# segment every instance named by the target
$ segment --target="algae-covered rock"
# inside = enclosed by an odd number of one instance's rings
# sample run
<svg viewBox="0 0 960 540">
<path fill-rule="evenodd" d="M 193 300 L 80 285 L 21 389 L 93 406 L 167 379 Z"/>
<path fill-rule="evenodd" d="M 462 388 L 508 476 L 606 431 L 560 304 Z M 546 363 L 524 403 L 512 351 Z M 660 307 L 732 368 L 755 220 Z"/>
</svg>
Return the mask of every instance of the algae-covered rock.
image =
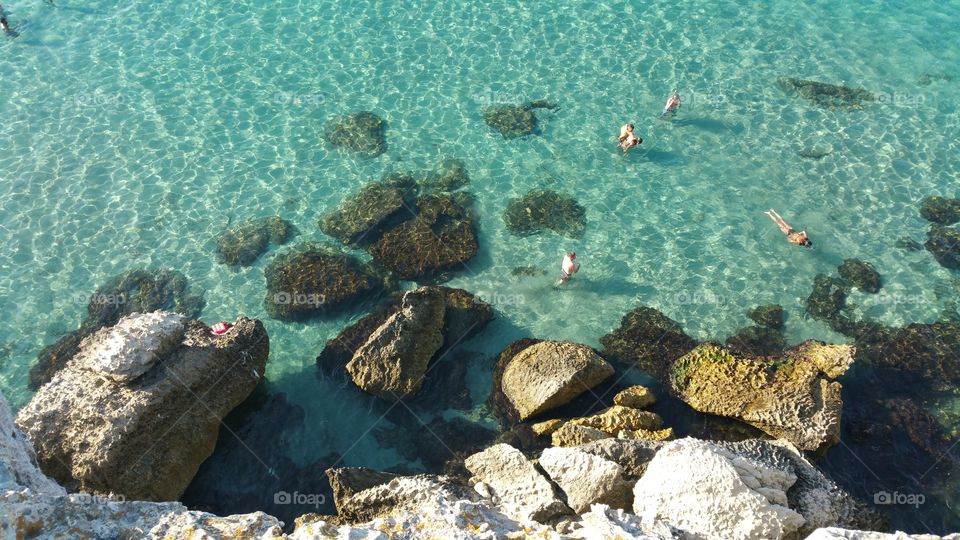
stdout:
<svg viewBox="0 0 960 540">
<path fill-rule="evenodd" d="M 339 208 L 323 216 L 318 223 L 322 231 L 346 244 L 370 243 L 376 241 L 382 233 L 397 221 L 409 218 L 413 215 L 413 195 L 416 189 L 416 184 L 412 177 L 404 175 L 393 175 L 383 181 L 371 183 L 363 187 L 355 194 L 347 198 Z"/>
<path fill-rule="evenodd" d="M 626 430 L 633 431 L 637 430 L 656 431 L 662 428 L 663 422 L 658 414 L 619 405 L 615 405 L 605 410 L 590 416 L 577 418 L 569 420 L 567 424 L 575 426 L 583 426 L 595 429 L 615 436 L 621 431 Z"/>
<path fill-rule="evenodd" d="M 881 279 L 880 275 L 871 264 L 854 258 L 849 258 L 844 260 L 838 269 L 840 277 L 852 286 L 856 287 L 865 292 L 874 294 L 880 291 L 881 285 Z"/>
<path fill-rule="evenodd" d="M 327 143 L 332 146 L 349 150 L 373 157 L 380 155 L 386 150 L 386 124 L 384 120 L 372 112 L 362 111 L 332 118 L 326 124 L 323 137 Z"/>
<path fill-rule="evenodd" d="M 812 292 L 806 300 L 806 311 L 815 319 L 829 321 L 835 320 L 845 306 L 846 296 L 846 290 L 843 282 L 837 279 L 824 274 L 818 274 L 815 278 Z"/>
<path fill-rule="evenodd" d="M 931 196 L 926 198 L 921 202 L 920 209 L 920 213 L 923 218 L 934 223 L 941 225 L 951 225 L 960 221 L 960 199 L 937 196 Z"/>
<path fill-rule="evenodd" d="M 624 316 L 618 329 L 602 337 L 600 341 L 603 347 L 601 352 L 603 356 L 630 366 L 636 366 L 661 380 L 668 380 L 672 362 L 687 353 L 696 346 L 697 342 L 685 334 L 679 324 L 655 309 L 647 307 L 639 307 Z"/>
<path fill-rule="evenodd" d="M 777 77 L 777 83 L 780 88 L 789 93 L 804 98 L 819 106 L 830 108 L 843 108 L 847 109 L 862 108 L 863 104 L 877 100 L 877 96 L 862 88 L 856 88 L 788 77 Z"/>
<path fill-rule="evenodd" d="M 580 238 L 586 229 L 586 210 L 574 198 L 549 190 L 533 190 L 522 197 L 509 200 L 504 215 L 504 219 L 509 230 L 517 236 L 527 236 L 539 233 L 546 229 L 571 238 Z"/>
<path fill-rule="evenodd" d="M 270 243 L 277 245 L 285 244 L 293 234 L 293 228 L 290 223 L 276 216 L 242 221 L 231 227 L 219 236 L 216 241 L 217 262 L 233 266 L 249 266 L 266 251 Z"/>
<path fill-rule="evenodd" d="M 386 287 L 384 279 L 353 257 L 316 243 L 301 243 L 285 253 L 276 256 L 264 272 L 267 283 L 267 294 L 264 302 L 265 308 L 271 317 L 281 320 L 303 320 L 311 317 L 336 313 L 352 306 L 363 299 L 383 293 Z"/>
<path fill-rule="evenodd" d="M 427 174 L 424 183 L 424 188 L 429 191 L 444 192 L 452 192 L 467 186 L 470 182 L 469 173 L 463 160 L 455 158 L 448 158 L 441 161 L 435 169 Z"/>
<path fill-rule="evenodd" d="M 761 326 L 774 329 L 782 329 L 784 325 L 783 314 L 783 310 L 781 306 L 777 304 L 759 306 L 750 310 L 747 314 L 749 318 Z"/>
<path fill-rule="evenodd" d="M 614 404 L 637 409 L 643 409 L 655 403 L 657 398 L 650 389 L 641 385 L 634 385 L 620 391 L 615 395 L 613 400 Z"/>
<path fill-rule="evenodd" d="M 204 303 L 203 293 L 190 288 L 186 277 L 182 273 L 171 270 L 152 270 L 138 269 L 123 273 L 110 279 L 89 297 L 86 317 L 79 329 L 67 334 L 55 343 L 46 347 L 39 353 L 37 363 L 31 367 L 29 386 L 35 390 L 50 380 L 79 349 L 81 341 L 101 328 L 114 325 L 125 315 L 137 312 L 144 313 L 160 310 L 176 312 L 191 318 L 197 317 L 203 309 Z"/>
<path fill-rule="evenodd" d="M 941 266 L 951 269 L 960 269 L 960 230 L 952 227 L 948 227 L 932 226 L 927 235 L 927 240 L 924 245 L 931 253 Z"/>
<path fill-rule="evenodd" d="M 840 419 L 842 404 L 840 383 L 834 380 L 845 372 L 853 362 L 854 348 L 846 345 L 830 345 L 819 342 L 808 341 L 784 353 L 783 357 L 775 360 L 746 356 L 734 356 L 730 351 L 713 344 L 703 344 L 675 362 L 670 383 L 677 395 L 696 410 L 711 414 L 738 418 L 775 437 L 788 440 L 804 450 L 817 451 L 838 443 L 840 434 Z"/>
<path fill-rule="evenodd" d="M 500 388 L 521 420 L 534 416 L 567 403 L 576 397 L 592 388 L 614 373 L 614 369 L 587 346 L 567 342 L 544 341 L 533 345 L 519 352 L 509 360 L 503 372 Z"/>
<path fill-rule="evenodd" d="M 401 280 L 416 280 L 435 278 L 445 271 L 465 269 L 465 263 L 475 256 L 478 250 L 477 236 L 472 213 L 450 196 L 437 196 L 430 195 L 420 197 L 416 200 L 417 214 L 394 229 L 387 232 L 367 249 L 377 263 L 395 272 Z"/>
<path fill-rule="evenodd" d="M 500 132 L 505 139 L 511 139 L 535 133 L 537 129 L 538 120 L 532 109 L 540 108 L 547 109 L 556 109 L 558 105 L 547 100 L 535 100 L 520 105 L 502 104 L 495 104 L 483 107 L 481 112 L 486 123 L 492 128 Z"/>
</svg>

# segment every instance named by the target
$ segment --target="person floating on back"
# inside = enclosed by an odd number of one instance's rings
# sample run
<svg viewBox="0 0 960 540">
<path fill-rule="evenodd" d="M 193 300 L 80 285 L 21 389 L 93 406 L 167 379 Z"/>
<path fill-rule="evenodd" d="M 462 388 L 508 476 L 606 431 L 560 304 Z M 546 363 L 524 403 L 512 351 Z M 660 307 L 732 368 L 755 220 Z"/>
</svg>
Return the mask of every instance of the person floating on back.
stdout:
<svg viewBox="0 0 960 540">
<path fill-rule="evenodd" d="M 787 224 L 783 219 L 775 210 L 771 209 L 765 212 L 777 225 L 781 231 L 786 235 L 788 241 L 793 244 L 806 247 L 812 247 L 812 243 L 809 239 L 805 231 L 796 232 L 789 224 Z"/>
<path fill-rule="evenodd" d="M 561 267 L 562 275 L 556 283 L 555 286 L 559 286 L 567 282 L 572 276 L 574 274 L 578 272 L 580 268 L 580 264 L 575 262 L 576 256 L 576 252 L 567 253 L 562 262 Z"/>
<path fill-rule="evenodd" d="M 665 116 L 669 114 L 675 114 L 681 106 L 681 97 L 679 93 L 675 90 L 673 94 L 667 101 L 662 112 L 661 116 Z"/>
<path fill-rule="evenodd" d="M 643 140 L 634 133 L 634 124 L 626 124 L 621 127 L 620 133 L 618 138 L 619 142 L 619 145 L 625 152 L 637 145 L 642 144 Z"/>
</svg>

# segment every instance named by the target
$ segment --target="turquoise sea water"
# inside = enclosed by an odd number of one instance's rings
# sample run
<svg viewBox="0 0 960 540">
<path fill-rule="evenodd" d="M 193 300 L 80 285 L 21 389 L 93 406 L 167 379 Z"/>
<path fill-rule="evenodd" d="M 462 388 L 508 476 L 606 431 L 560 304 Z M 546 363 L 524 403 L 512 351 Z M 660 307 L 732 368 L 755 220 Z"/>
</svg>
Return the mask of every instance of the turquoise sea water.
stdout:
<svg viewBox="0 0 960 540">
<path fill-rule="evenodd" d="M 804 315 L 803 303 L 818 272 L 831 274 L 848 255 L 868 260 L 884 275 L 884 298 L 851 293 L 862 315 L 889 324 L 935 320 L 960 291 L 957 275 L 943 268 L 925 251 L 909 252 L 892 247 L 904 235 L 923 242 L 927 226 L 916 206 L 926 195 L 960 196 L 960 39 L 960 2 L 727 2 L 686 6 L 663 1 L 518 4 L 514 2 L 219 2 L 43 3 L 38 0 L 4 5 L 21 37 L 0 40 L 0 242 L 0 386 L 16 408 L 29 400 L 26 372 L 40 349 L 81 323 L 89 294 L 114 274 L 141 267 L 180 269 L 205 296 L 204 321 L 232 319 L 239 313 L 263 319 L 272 340 L 267 385 L 304 409 L 305 419 L 291 458 L 301 463 L 335 450 L 346 464 L 391 467 L 400 459 L 366 434 L 379 418 L 348 389 L 317 378 L 314 360 L 324 343 L 363 312 L 303 324 L 269 320 L 262 305 L 266 290 L 263 272 L 274 252 L 238 272 L 215 263 L 213 238 L 230 221 L 277 214 L 297 225 L 301 240 L 324 240 L 315 221 L 361 185 L 392 170 L 429 168 L 448 156 L 466 161 L 479 217 L 481 253 L 448 283 L 481 294 L 497 307 L 499 319 L 465 348 L 475 359 L 471 382 L 478 405 L 486 396 L 490 357 L 518 336 L 567 339 L 595 346 L 626 312 L 641 304 L 659 308 L 697 338 L 722 340 L 747 324 L 746 308 L 776 302 L 786 309 L 788 341 L 846 339 Z M 572 194 L 587 210 L 588 230 L 576 241 L 550 233 L 520 239 L 509 234 L 501 217 L 507 200 L 539 187 Z M 320 134 L 328 117 L 358 110 L 372 110 L 388 122 L 388 152 L 372 160 L 323 147 Z M 828 110 L 783 93 L 774 82 L 781 75 L 866 87 L 884 98 L 859 111 Z M 482 105 L 540 98 L 555 100 L 559 110 L 539 111 L 541 134 L 507 141 L 482 122 Z M 762 211 L 772 207 L 812 237 L 816 246 L 810 251 L 789 246 Z M 564 251 L 577 250 L 583 270 L 565 291 L 548 289 Z M 625 157 L 613 144 L 619 125 L 634 122 L 645 143 Z M 675 87 L 686 100 L 673 122 L 657 118 L 665 100 Z M 550 270 L 546 278 L 513 278 L 510 269 L 530 264 Z M 813 147 L 831 151 L 821 160 L 803 159 L 797 151 Z M 905 513 L 898 523 L 923 527 Z"/>
</svg>

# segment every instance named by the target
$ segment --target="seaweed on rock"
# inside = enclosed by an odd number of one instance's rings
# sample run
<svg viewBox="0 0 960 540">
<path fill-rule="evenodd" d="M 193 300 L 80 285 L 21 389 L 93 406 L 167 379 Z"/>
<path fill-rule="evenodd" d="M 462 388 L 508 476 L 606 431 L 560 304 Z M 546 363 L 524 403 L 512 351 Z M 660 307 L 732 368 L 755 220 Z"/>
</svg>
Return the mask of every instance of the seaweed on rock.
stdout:
<svg viewBox="0 0 960 540">
<path fill-rule="evenodd" d="M 815 278 L 812 292 L 806 300 L 806 309 L 810 316 L 815 319 L 829 322 L 834 320 L 838 317 L 845 306 L 846 296 L 846 290 L 843 282 L 837 279 L 824 274 L 818 274 Z"/>
<path fill-rule="evenodd" d="M 778 77 L 776 81 L 779 87 L 789 93 L 797 95 L 819 106 L 829 108 L 844 108 L 848 109 L 861 108 L 865 102 L 877 101 L 877 96 L 862 88 L 856 88 L 788 77 Z"/>
<path fill-rule="evenodd" d="M 951 225 L 960 221 L 960 199 L 952 198 L 947 198 L 940 196 L 931 196 L 926 198 L 921 202 L 920 209 L 920 213 L 923 218 L 931 222 L 941 225 Z"/>
<path fill-rule="evenodd" d="M 320 219 L 319 226 L 322 231 L 346 244 L 364 244 L 376 241 L 394 222 L 407 216 L 413 203 L 413 196 L 417 188 L 416 183 L 412 176 L 400 173 L 386 174 L 382 181 L 368 184 L 346 200 L 339 208 L 327 214 Z"/>
<path fill-rule="evenodd" d="M 365 299 L 378 296 L 390 288 L 389 277 L 381 275 L 352 256 L 320 244 L 305 242 L 295 246 L 290 250 L 275 257 L 264 271 L 267 284 L 267 294 L 264 301 L 266 311 L 273 318 L 286 321 L 307 319 L 312 317 L 338 313 Z"/>
<path fill-rule="evenodd" d="M 603 356 L 630 366 L 634 365 L 663 381 L 668 380 L 671 367 L 674 361 L 687 353 L 697 345 L 696 341 L 684 333 L 680 325 L 656 309 L 642 306 L 627 314 L 622 318 L 620 327 L 612 332 L 600 338 Z"/>
<path fill-rule="evenodd" d="M 870 263 L 865 262 L 858 259 L 850 258 L 844 260 L 838 269 L 840 277 L 847 283 L 865 292 L 873 294 L 878 293 L 881 287 L 881 276 Z"/>
<path fill-rule="evenodd" d="M 535 100 L 521 105 L 501 104 L 495 104 L 484 107 L 481 111 L 485 122 L 492 128 L 498 131 L 506 139 L 512 139 L 532 134 L 536 132 L 538 120 L 532 109 L 540 108 L 549 109 L 557 109 L 557 104 L 546 100 Z"/>
<path fill-rule="evenodd" d="M 534 190 L 519 198 L 511 199 L 508 203 L 504 213 L 504 220 L 509 230 L 514 234 L 521 237 L 536 234 L 547 229 L 570 238 L 578 238 L 582 236 L 586 227 L 586 210 L 574 198 L 551 190 Z"/>
<path fill-rule="evenodd" d="M 372 157 L 382 154 L 386 149 L 386 122 L 376 114 L 366 111 L 362 111 L 335 117 L 328 121 L 325 127 L 323 136 L 326 142 L 332 146 L 349 150 Z"/>
<path fill-rule="evenodd" d="M 259 258 L 267 249 L 270 243 L 281 245 L 286 243 L 294 234 L 293 226 L 288 222 L 276 216 L 252 219 L 239 222 L 221 234 L 216 241 L 217 262 L 231 266 L 249 266 Z"/>
<path fill-rule="evenodd" d="M 932 226 L 928 232 L 925 247 L 934 257 L 941 266 L 955 270 L 960 269 L 960 230 L 952 227 Z"/>
</svg>

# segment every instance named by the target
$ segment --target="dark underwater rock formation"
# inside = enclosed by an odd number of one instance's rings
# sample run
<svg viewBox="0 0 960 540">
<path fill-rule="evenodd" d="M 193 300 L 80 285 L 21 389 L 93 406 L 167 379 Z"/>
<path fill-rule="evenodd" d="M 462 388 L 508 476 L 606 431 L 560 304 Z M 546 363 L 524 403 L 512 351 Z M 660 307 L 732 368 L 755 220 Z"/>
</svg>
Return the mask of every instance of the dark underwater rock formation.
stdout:
<svg viewBox="0 0 960 540">
<path fill-rule="evenodd" d="M 498 104 L 486 106 L 481 111 L 485 122 L 492 128 L 500 132 L 505 139 L 512 139 L 535 133 L 537 128 L 538 119 L 532 110 L 536 108 L 557 109 L 557 104 L 544 100 L 536 100 L 520 105 Z"/>
<path fill-rule="evenodd" d="M 734 353 L 755 356 L 771 356 L 780 354 L 786 346 L 785 337 L 779 329 L 756 325 L 751 325 L 743 328 L 724 342 L 726 346 Z"/>
<path fill-rule="evenodd" d="M 41 469 L 70 490 L 102 494 L 117 493 L 131 500 L 169 501 L 178 499 L 204 460 L 214 451 L 221 419 L 248 396 L 262 379 L 269 351 L 269 340 L 261 322 L 240 316 L 226 335 L 213 336 L 205 324 L 174 313 L 160 312 L 127 315 L 114 326 L 103 328 L 84 340 L 77 355 L 17 413 L 17 422 L 34 444 Z"/>
<path fill-rule="evenodd" d="M 357 193 L 350 197 L 336 210 L 327 214 L 320 219 L 319 226 L 322 231 L 346 244 L 371 243 L 377 240 L 383 232 L 397 221 L 409 218 L 412 214 L 413 198 L 416 188 L 416 183 L 412 176 L 401 174 L 391 174 L 382 181 L 368 184 L 360 189 Z"/>
<path fill-rule="evenodd" d="M 341 456 L 330 454 L 306 465 L 299 465 L 291 459 L 290 434 L 304 429 L 304 410 L 297 405 L 289 403 L 283 393 L 269 394 L 261 384 L 252 395 L 225 418 L 214 452 L 200 467 L 196 475 L 182 496 L 181 501 L 190 508 L 221 515 L 263 511 L 282 520 L 290 529 L 295 518 L 309 512 L 328 514 L 334 513 L 333 494 L 324 471 L 338 462 Z M 284 493 L 312 494 L 311 500 L 277 499 Z M 243 480 L 237 482 L 238 474 Z"/>
<path fill-rule="evenodd" d="M 478 247 L 474 218 L 468 208 L 459 203 L 455 197 L 444 195 L 427 195 L 416 199 L 417 214 L 385 234 L 367 249 L 376 262 L 397 274 L 400 279 L 416 280 L 437 278 L 442 272 L 466 268 L 464 264 L 476 255 Z"/>
<path fill-rule="evenodd" d="M 326 142 L 332 146 L 349 150 L 372 157 L 378 156 L 386 150 L 386 124 L 384 120 L 372 112 L 362 111 L 335 117 L 328 121 L 325 127 L 323 136 Z"/>
<path fill-rule="evenodd" d="M 533 190 L 522 197 L 509 200 L 504 215 L 504 219 L 509 230 L 517 236 L 526 236 L 539 233 L 546 228 L 559 234 L 572 238 L 577 238 L 581 237 L 586 227 L 586 210 L 572 197 L 549 190 Z"/>
<path fill-rule="evenodd" d="M 747 312 L 749 318 L 759 325 L 765 327 L 775 329 L 782 329 L 784 325 L 783 316 L 783 311 L 782 306 L 775 304 L 769 304 L 756 307 Z"/>
<path fill-rule="evenodd" d="M 462 459 L 475 452 L 484 448 L 496 439 L 498 432 L 458 416 L 454 416 L 448 420 L 441 417 L 437 417 L 425 425 L 416 426 L 414 430 L 407 426 L 384 426 L 374 430 L 373 434 L 380 446 L 396 449 L 401 456 L 410 461 L 421 460 L 428 471 L 440 472 L 448 461 Z"/>
<path fill-rule="evenodd" d="M 960 221 L 960 199 L 952 198 L 947 198 L 940 196 L 931 196 L 926 198 L 921 202 L 920 209 L 920 213 L 923 218 L 934 223 L 941 225 L 951 225 Z"/>
<path fill-rule="evenodd" d="M 878 293 L 881 287 L 881 276 L 870 263 L 865 262 L 858 259 L 849 258 L 844 260 L 838 269 L 840 277 L 850 285 L 856 287 L 865 292 L 873 294 Z"/>
<path fill-rule="evenodd" d="M 442 160 L 434 170 L 429 172 L 423 182 L 423 186 L 426 191 L 439 192 L 452 192 L 467 186 L 470 182 L 470 176 L 463 160 L 455 158 L 447 158 Z"/>
<path fill-rule="evenodd" d="M 159 310 L 172 311 L 195 319 L 204 307 L 203 294 L 193 291 L 182 273 L 170 270 L 152 270 L 138 269 L 123 273 L 110 279 L 90 296 L 86 316 L 79 329 L 67 334 L 55 343 L 46 347 L 39 353 L 37 363 L 30 368 L 29 387 L 35 390 L 47 382 L 78 352 L 81 340 L 105 326 L 113 326 L 124 316 L 135 312 L 146 313 Z"/>
<path fill-rule="evenodd" d="M 950 227 L 932 226 L 927 234 L 927 240 L 924 245 L 926 249 L 930 252 L 941 266 L 955 270 L 960 269 L 960 230 Z"/>
<path fill-rule="evenodd" d="M 624 316 L 618 329 L 600 338 L 600 342 L 603 347 L 601 353 L 606 358 L 615 360 L 629 366 L 635 365 L 649 374 L 662 380 L 668 380 L 672 363 L 677 359 L 686 354 L 696 346 L 697 342 L 685 334 L 679 324 L 655 309 L 642 306 Z"/>
<path fill-rule="evenodd" d="M 786 92 L 804 98 L 819 106 L 829 108 L 861 108 L 865 102 L 877 101 L 877 96 L 862 88 L 855 88 L 787 77 L 778 77 L 776 83 Z"/>
<path fill-rule="evenodd" d="M 388 287 L 385 279 L 352 256 L 318 244 L 306 242 L 297 245 L 289 251 L 276 256 L 265 270 L 267 293 L 264 303 L 266 309 L 272 318 L 286 321 L 307 319 L 313 317 L 337 313 L 354 305 L 359 301 L 382 294 Z"/>
<path fill-rule="evenodd" d="M 266 251 L 270 243 L 277 245 L 285 244 L 293 234 L 293 228 L 290 223 L 276 216 L 247 220 L 238 223 L 231 227 L 217 238 L 216 243 L 217 262 L 233 266 L 249 266 Z"/>
<path fill-rule="evenodd" d="M 845 306 L 846 296 L 846 291 L 843 281 L 824 274 L 818 274 L 815 278 L 812 292 L 806 300 L 806 310 L 815 320 L 832 321 L 836 319 Z"/>
<path fill-rule="evenodd" d="M 832 150 L 825 147 L 806 147 L 799 150 L 798 155 L 802 158 L 819 160 L 831 154 Z"/>
</svg>

